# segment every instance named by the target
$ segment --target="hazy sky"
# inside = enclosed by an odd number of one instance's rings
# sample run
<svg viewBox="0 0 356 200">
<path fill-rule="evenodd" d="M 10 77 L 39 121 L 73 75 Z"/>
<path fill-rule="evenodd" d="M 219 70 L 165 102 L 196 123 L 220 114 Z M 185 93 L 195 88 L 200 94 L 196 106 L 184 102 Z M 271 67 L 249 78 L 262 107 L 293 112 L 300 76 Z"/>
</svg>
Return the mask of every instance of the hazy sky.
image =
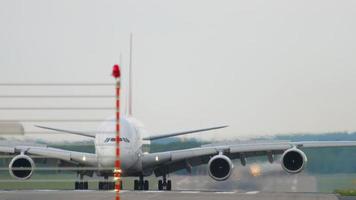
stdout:
<svg viewBox="0 0 356 200">
<path fill-rule="evenodd" d="M 112 64 L 119 62 L 119 54 L 123 54 L 123 67 L 127 66 L 129 52 L 128 43 L 130 31 L 134 33 L 134 115 L 152 132 L 162 132 L 224 124 L 228 124 L 231 128 L 198 136 L 203 137 L 236 138 L 284 133 L 309 132 L 356 131 L 356 25 L 356 0 L 303 0 L 297 1 L 275 0 L 222 1 L 188 0 L 171 1 L 163 0 L 130 1 L 46 0 L 0 0 L 0 82 L 112 82 L 110 75 Z M 67 114 L 54 115 L 58 118 L 88 117 L 79 110 L 77 115 Z M 26 92 L 23 88 L 16 91 L 2 88 L 0 92 L 15 94 Z M 100 91 L 89 89 L 90 93 L 110 93 L 111 90 Z M 40 119 L 49 113 L 29 114 Z M 107 113 L 93 114 L 93 118 L 111 115 Z M 13 114 L 2 112 L 1 120 Z M 111 106 L 107 100 L 98 106 Z M 26 103 L 41 106 L 38 102 L 32 101 Z M 54 126 L 66 128 L 67 124 L 58 124 Z M 1 106 L 9 106 L 8 102 L 3 101 Z M 11 102 L 17 107 L 20 102 Z M 84 130 L 89 128 L 79 127 Z"/>
</svg>

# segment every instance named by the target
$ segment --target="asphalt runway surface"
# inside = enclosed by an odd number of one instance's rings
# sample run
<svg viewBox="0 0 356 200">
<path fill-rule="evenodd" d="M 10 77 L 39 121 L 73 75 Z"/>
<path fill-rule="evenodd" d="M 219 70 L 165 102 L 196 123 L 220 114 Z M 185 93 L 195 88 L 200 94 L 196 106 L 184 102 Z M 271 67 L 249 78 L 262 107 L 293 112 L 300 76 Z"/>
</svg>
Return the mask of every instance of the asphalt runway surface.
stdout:
<svg viewBox="0 0 356 200">
<path fill-rule="evenodd" d="M 227 181 L 217 182 L 213 180 L 205 174 L 192 176 L 187 175 L 181 176 L 175 175 L 170 177 L 173 182 L 173 191 L 167 192 L 161 191 L 157 191 L 157 186 L 155 182 L 150 184 L 150 191 L 137 191 L 125 190 L 121 191 L 120 196 L 122 200 L 139 200 L 143 199 L 160 200 L 186 200 L 190 199 L 194 200 L 198 200 L 202 199 L 207 200 L 243 200 L 286 200 L 290 199 L 295 200 L 334 200 L 338 199 L 347 200 L 356 200 L 356 198 L 340 197 L 333 194 L 318 193 L 316 177 L 303 173 L 296 175 L 289 175 L 279 169 L 281 166 L 273 165 L 264 168 L 263 174 L 257 176 L 253 176 L 248 172 L 248 168 L 238 168 Z M 60 190 L 0 190 L 0 200 L 86 200 L 113 200 L 115 196 L 115 191 L 98 191 L 92 190 L 82 191 Z"/>
<path fill-rule="evenodd" d="M 316 177 L 303 173 L 291 175 L 281 170 L 279 165 L 276 164 L 272 165 L 269 164 L 265 166 L 265 170 L 260 176 L 251 176 L 248 170 L 248 167 L 242 167 L 235 169 L 229 180 L 218 182 L 212 179 L 208 175 L 192 176 L 172 176 L 173 188 L 176 190 L 195 190 L 230 191 L 237 191 L 242 193 L 250 191 L 271 192 L 295 192 L 314 193 L 319 192 L 318 190 Z"/>
<path fill-rule="evenodd" d="M 195 191 L 172 191 L 168 192 L 158 191 L 121 191 L 120 196 L 122 200 L 168 200 L 202 200 L 200 199 L 209 200 L 217 200 L 215 199 L 224 200 L 286 200 L 290 199 L 295 200 L 338 200 L 338 196 L 331 194 L 309 193 L 273 193 L 252 191 L 243 193 L 233 191 L 229 192 Z M 0 191 L 0 199 L 3 200 L 75 200 L 115 200 L 115 192 L 111 191 L 104 192 L 98 191 L 34 191 Z"/>
</svg>

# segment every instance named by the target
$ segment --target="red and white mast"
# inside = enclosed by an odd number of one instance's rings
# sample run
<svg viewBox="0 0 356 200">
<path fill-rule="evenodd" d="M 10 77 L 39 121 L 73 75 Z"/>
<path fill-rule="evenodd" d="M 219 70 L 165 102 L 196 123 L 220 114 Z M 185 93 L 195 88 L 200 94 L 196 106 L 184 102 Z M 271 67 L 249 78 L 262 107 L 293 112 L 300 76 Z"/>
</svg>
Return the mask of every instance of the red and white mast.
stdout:
<svg viewBox="0 0 356 200">
<path fill-rule="evenodd" d="M 114 171 L 115 189 L 116 193 L 115 198 L 115 200 L 120 200 L 120 195 L 119 195 L 122 182 L 120 176 L 121 176 L 121 172 L 120 153 L 120 83 L 121 75 L 120 68 L 118 64 L 115 64 L 113 67 L 112 75 L 115 79 L 116 83 L 116 152 L 115 167 Z"/>
</svg>

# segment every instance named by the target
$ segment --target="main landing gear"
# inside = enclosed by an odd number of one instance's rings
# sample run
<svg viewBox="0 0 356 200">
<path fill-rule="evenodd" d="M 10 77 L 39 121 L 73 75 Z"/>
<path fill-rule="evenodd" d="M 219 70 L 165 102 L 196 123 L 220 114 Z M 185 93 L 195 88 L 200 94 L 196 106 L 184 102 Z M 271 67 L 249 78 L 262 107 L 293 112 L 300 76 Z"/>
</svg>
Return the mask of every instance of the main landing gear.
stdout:
<svg viewBox="0 0 356 200">
<path fill-rule="evenodd" d="M 87 190 L 88 188 L 88 182 L 86 181 L 76 181 L 75 184 L 75 190 Z"/>
<path fill-rule="evenodd" d="M 88 182 L 83 180 L 83 176 L 85 175 L 80 174 L 80 180 L 75 182 L 75 190 L 88 190 Z"/>
<path fill-rule="evenodd" d="M 163 190 L 170 191 L 172 187 L 171 180 L 167 180 L 166 177 L 166 175 L 163 175 L 163 180 L 159 180 L 158 183 L 158 190 Z"/>
<path fill-rule="evenodd" d="M 149 190 L 149 184 L 148 180 L 144 180 L 143 176 L 141 176 L 140 175 L 139 180 L 134 180 L 134 190 Z"/>
<path fill-rule="evenodd" d="M 134 190 L 149 190 L 149 184 L 148 180 L 144 180 L 144 177 L 142 176 L 140 176 L 138 180 L 134 180 Z M 172 189 L 172 185 L 171 180 L 167 180 L 166 175 L 163 175 L 163 179 L 158 181 L 158 190 L 163 190 L 170 191 Z"/>
<path fill-rule="evenodd" d="M 104 176 L 105 180 L 98 183 L 98 189 L 101 190 L 114 190 L 115 188 L 115 182 L 111 181 L 108 180 L 108 176 Z M 83 176 L 85 175 L 80 174 L 80 180 L 75 182 L 75 190 L 88 190 L 88 182 L 83 180 Z M 120 189 L 122 189 L 122 182 L 120 179 Z"/>
<path fill-rule="evenodd" d="M 105 181 L 100 181 L 98 184 L 98 189 L 101 190 L 114 190 L 115 188 L 115 182 L 109 181 L 107 176 L 104 177 Z M 122 189 L 122 182 L 120 179 L 120 189 Z"/>
</svg>

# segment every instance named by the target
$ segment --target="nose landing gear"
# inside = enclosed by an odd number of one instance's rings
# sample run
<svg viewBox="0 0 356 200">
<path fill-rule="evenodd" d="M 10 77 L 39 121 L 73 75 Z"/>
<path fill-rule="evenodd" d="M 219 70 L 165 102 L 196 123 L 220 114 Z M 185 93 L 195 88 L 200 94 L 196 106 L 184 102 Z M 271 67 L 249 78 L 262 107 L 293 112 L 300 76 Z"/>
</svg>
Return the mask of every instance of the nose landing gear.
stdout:
<svg viewBox="0 0 356 200">
<path fill-rule="evenodd" d="M 115 182 L 109 181 L 107 176 L 104 177 L 105 181 L 100 181 L 98 184 L 98 189 L 101 190 L 114 190 L 115 188 Z M 122 182 L 120 179 L 120 189 L 122 189 Z"/>
</svg>

